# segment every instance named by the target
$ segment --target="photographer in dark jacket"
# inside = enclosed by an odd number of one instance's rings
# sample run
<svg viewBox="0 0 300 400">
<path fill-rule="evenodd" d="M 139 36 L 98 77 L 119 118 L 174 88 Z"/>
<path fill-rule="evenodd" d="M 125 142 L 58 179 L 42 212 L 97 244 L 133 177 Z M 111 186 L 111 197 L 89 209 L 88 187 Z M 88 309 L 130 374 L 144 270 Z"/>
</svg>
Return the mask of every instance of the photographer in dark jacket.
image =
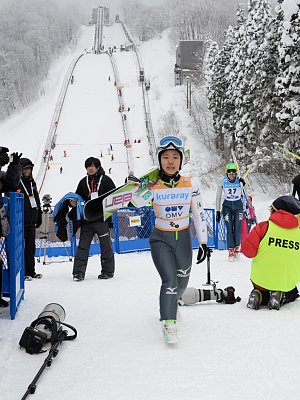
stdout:
<svg viewBox="0 0 300 400">
<path fill-rule="evenodd" d="M 73 272 L 73 280 L 80 281 L 84 280 L 88 259 L 90 245 L 95 234 L 98 236 L 100 244 L 101 254 L 101 273 L 98 277 L 98 279 L 108 279 L 113 277 L 115 268 L 115 262 L 109 228 L 113 227 L 111 218 L 105 221 L 101 218 L 94 221 L 90 221 L 82 220 L 81 225 L 80 238 L 74 261 Z M 109 176 L 105 175 L 105 172 L 101 166 L 100 159 L 93 157 L 89 157 L 85 162 L 85 167 L 87 172 L 87 176 L 80 180 L 76 192 L 79 195 L 86 201 L 96 198 L 106 193 L 115 188 L 115 184 Z M 76 200 L 70 200 L 70 204 L 72 207 L 76 207 Z"/>
<path fill-rule="evenodd" d="M 7 235 L 6 229 L 4 225 L 6 219 L 4 216 L 4 206 L 2 197 L 2 193 L 13 191 L 15 191 L 19 182 L 20 178 L 20 170 L 19 161 L 22 154 L 12 153 L 12 161 L 9 163 L 9 158 L 8 154 L 9 149 L 5 147 L 0 147 L 0 218 L 1 218 L 0 225 L 0 239 Z M 8 307 L 8 302 L 1 298 L 2 290 L 2 277 L 3 261 L 0 254 L 0 307 Z M 1 168 L 8 163 L 8 167 L 6 172 L 2 171 L 1 172 Z"/>
<path fill-rule="evenodd" d="M 34 278 L 39 279 L 43 276 L 35 272 L 35 252 L 36 248 L 35 244 L 36 232 L 36 228 L 40 228 L 42 221 L 42 214 L 40 200 L 36 184 L 32 176 L 32 172 L 34 165 L 30 159 L 26 158 L 21 158 L 20 163 L 22 170 L 21 179 L 17 191 L 24 194 L 24 249 L 25 271 L 25 280 L 31 280 Z"/>
</svg>

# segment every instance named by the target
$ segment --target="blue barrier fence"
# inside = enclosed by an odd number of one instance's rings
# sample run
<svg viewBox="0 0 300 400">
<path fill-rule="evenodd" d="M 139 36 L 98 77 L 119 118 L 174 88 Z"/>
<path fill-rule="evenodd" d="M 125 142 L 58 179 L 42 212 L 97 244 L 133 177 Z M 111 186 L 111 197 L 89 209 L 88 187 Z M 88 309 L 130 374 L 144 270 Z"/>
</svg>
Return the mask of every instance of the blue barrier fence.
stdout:
<svg viewBox="0 0 300 400">
<path fill-rule="evenodd" d="M 3 275 L 2 290 L 3 296 L 10 298 L 10 313 L 11 319 L 14 319 L 18 308 L 21 302 L 24 298 L 24 224 L 23 220 L 24 208 L 23 193 L 10 193 L 9 199 L 4 198 L 4 201 L 9 213 L 10 227 L 10 233 L 5 239 L 0 242 L 0 253 L 1 257 L 4 262 Z"/>
<path fill-rule="evenodd" d="M 123 208 L 113 214 L 113 219 L 114 227 L 111 232 L 114 252 L 121 254 L 130 252 L 150 250 L 149 238 L 155 224 L 155 215 L 152 207 L 143 207 L 139 209 L 135 208 Z M 70 240 L 64 243 L 64 245 L 60 242 L 55 242 L 50 240 L 41 242 L 37 239 L 37 247 L 36 256 L 39 257 L 41 253 L 41 246 L 43 246 L 47 256 L 50 257 L 65 256 L 74 257 L 79 239 L 73 234 L 71 221 L 69 223 L 69 234 Z M 226 249 L 226 230 L 223 218 L 218 225 L 215 221 L 215 209 L 205 209 L 205 217 L 207 222 L 208 232 L 208 247 L 219 249 Z M 198 243 L 192 219 L 190 226 L 191 231 L 193 248 L 198 248 Z M 95 240 L 91 245 L 89 255 L 99 254 L 100 250 L 96 237 Z"/>
<path fill-rule="evenodd" d="M 9 211 L 11 232 L 4 240 L 0 241 L 0 255 L 4 262 L 2 291 L 4 296 L 10 298 L 10 311 L 11 319 L 15 318 L 16 313 L 21 301 L 24 297 L 24 228 L 23 217 L 24 211 L 23 198 L 23 194 L 15 193 L 10 193 L 10 199 L 4 198 L 5 203 Z M 150 250 L 149 238 L 155 224 L 155 216 L 152 207 L 144 207 L 139 209 L 135 208 L 124 208 L 113 214 L 113 219 L 114 227 L 112 231 L 113 248 L 115 252 L 120 254 L 125 253 Z M 69 220 L 69 234 L 70 240 L 62 244 L 61 242 L 48 239 L 37 239 L 37 245 L 36 256 L 40 258 L 43 245 L 43 253 L 48 257 L 54 257 L 63 256 L 74 257 L 78 241 L 73 232 L 72 224 Z M 207 222 L 208 232 L 208 247 L 215 248 L 221 250 L 226 249 L 226 230 L 223 218 L 218 225 L 215 221 L 215 209 L 205 209 L 205 217 Z M 198 243 L 192 219 L 190 226 L 193 248 L 198 248 Z M 95 241 L 90 248 L 90 255 L 100 254 L 100 245 Z"/>
</svg>

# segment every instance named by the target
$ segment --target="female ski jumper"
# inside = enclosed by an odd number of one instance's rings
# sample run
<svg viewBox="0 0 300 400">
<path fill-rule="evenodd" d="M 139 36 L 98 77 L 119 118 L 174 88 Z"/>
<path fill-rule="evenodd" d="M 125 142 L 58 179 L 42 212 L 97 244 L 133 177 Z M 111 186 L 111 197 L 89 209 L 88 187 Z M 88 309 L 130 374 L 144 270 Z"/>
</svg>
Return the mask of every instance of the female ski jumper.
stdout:
<svg viewBox="0 0 300 400">
<path fill-rule="evenodd" d="M 176 320 L 177 307 L 178 301 L 187 287 L 191 269 L 192 259 L 192 246 L 191 237 L 189 229 L 189 212 L 192 211 L 194 223 L 199 244 L 207 244 L 207 226 L 205 221 L 200 188 L 198 181 L 189 177 L 183 177 L 178 174 L 171 179 L 162 172 L 160 180 L 153 186 L 153 208 L 156 216 L 155 227 L 150 237 L 151 254 L 156 268 L 161 278 L 162 282 L 160 293 L 160 312 L 161 320 Z"/>
</svg>

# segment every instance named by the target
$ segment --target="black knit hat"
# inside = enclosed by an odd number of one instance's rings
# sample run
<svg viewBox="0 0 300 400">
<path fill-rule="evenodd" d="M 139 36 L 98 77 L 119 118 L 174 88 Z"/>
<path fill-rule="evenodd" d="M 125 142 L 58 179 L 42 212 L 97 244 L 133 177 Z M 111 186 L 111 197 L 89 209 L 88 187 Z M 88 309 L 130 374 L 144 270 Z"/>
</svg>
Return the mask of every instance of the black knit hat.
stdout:
<svg viewBox="0 0 300 400">
<path fill-rule="evenodd" d="M 283 210 L 290 213 L 295 215 L 300 214 L 300 201 L 295 198 L 294 196 L 289 195 L 285 195 L 279 197 L 273 202 L 271 207 L 276 211 L 281 210 Z"/>
<path fill-rule="evenodd" d="M 21 158 L 20 161 L 20 165 L 22 168 L 22 169 L 26 167 L 30 167 L 33 168 L 34 166 L 34 165 L 30 159 L 26 158 Z"/>
<path fill-rule="evenodd" d="M 101 163 L 99 159 L 94 157 L 88 157 L 90 158 L 86 159 L 85 163 L 85 167 L 86 169 L 92 165 L 93 163 L 94 165 L 98 170 L 101 167 Z"/>
</svg>

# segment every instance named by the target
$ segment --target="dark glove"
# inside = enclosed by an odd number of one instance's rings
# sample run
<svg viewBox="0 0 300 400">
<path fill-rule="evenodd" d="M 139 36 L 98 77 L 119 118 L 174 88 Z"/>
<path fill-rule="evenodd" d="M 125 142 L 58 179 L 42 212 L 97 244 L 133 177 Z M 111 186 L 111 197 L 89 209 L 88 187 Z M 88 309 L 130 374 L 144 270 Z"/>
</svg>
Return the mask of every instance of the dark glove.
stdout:
<svg viewBox="0 0 300 400">
<path fill-rule="evenodd" d="M 245 180 L 243 178 L 239 178 L 239 182 L 243 184 L 244 187 L 246 184 Z"/>
<path fill-rule="evenodd" d="M 9 157 L 7 153 L 6 152 L 2 152 L 1 154 L 0 152 L 0 167 L 1 167 L 9 163 Z"/>
<path fill-rule="evenodd" d="M 221 218 L 221 214 L 220 211 L 217 211 L 216 214 L 216 220 L 219 224 Z"/>
<path fill-rule="evenodd" d="M 130 181 L 134 182 L 140 182 L 140 180 L 136 177 L 133 175 L 129 175 L 127 179 L 129 183 Z"/>
<path fill-rule="evenodd" d="M 202 263 L 205 259 L 207 255 L 208 249 L 206 244 L 200 244 L 198 251 L 197 260 L 197 264 Z"/>
<path fill-rule="evenodd" d="M 235 293 L 235 288 L 231 286 L 229 287 L 227 287 L 223 290 L 221 290 L 221 298 L 216 301 L 220 303 L 224 302 L 227 304 L 233 304 L 241 301 L 241 298 L 239 296 L 235 297 L 234 291 Z"/>
<path fill-rule="evenodd" d="M 14 152 L 13 154 L 12 152 L 12 164 L 17 165 L 19 165 L 20 159 L 22 155 L 22 153 L 19 154 L 18 152 Z"/>
<path fill-rule="evenodd" d="M 111 222 L 108 222 L 108 225 L 109 229 L 113 229 L 114 227 L 112 220 Z"/>
</svg>

